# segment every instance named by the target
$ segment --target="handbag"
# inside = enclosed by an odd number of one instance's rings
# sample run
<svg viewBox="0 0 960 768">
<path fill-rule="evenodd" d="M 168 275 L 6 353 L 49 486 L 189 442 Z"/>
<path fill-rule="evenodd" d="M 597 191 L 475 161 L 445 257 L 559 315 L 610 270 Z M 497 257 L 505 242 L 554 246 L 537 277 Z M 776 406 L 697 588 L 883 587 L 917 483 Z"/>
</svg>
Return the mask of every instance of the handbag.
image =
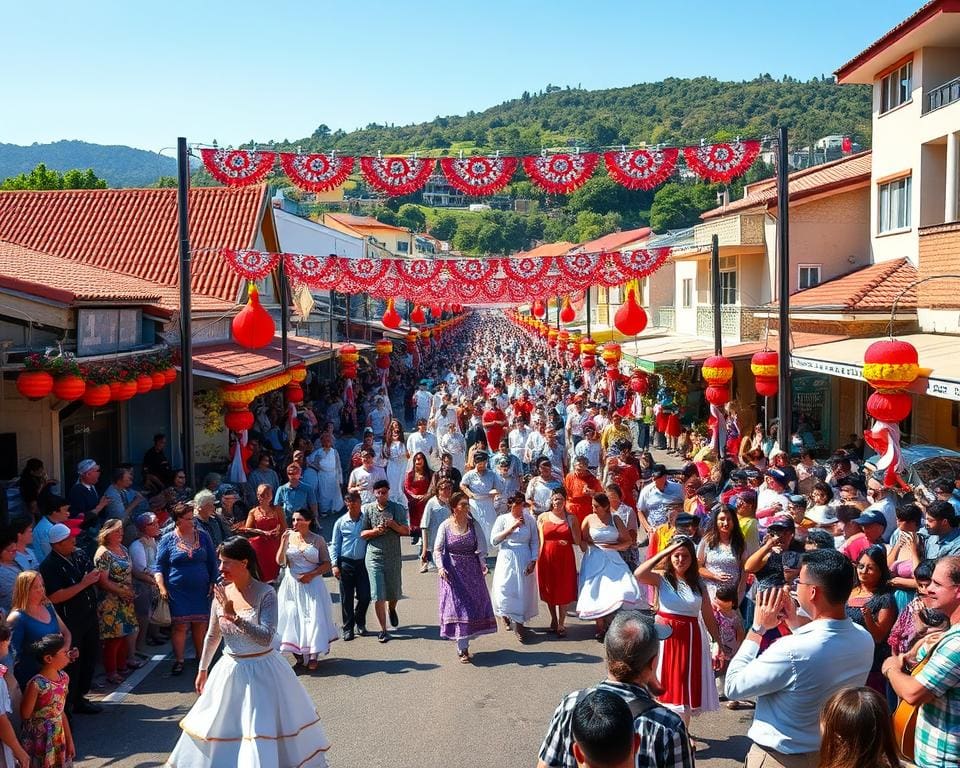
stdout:
<svg viewBox="0 0 960 768">
<path fill-rule="evenodd" d="M 915 757 L 915 734 L 919 709 L 919 705 L 911 704 L 901 699 L 898 704 L 892 716 L 895 744 L 898 751 L 904 759 L 912 763 Z M 911 677 L 916 677 L 932 656 L 940 642 L 938 642 L 923 659 L 916 666 L 911 672 Z"/>
<path fill-rule="evenodd" d="M 158 602 L 156 606 L 152 611 L 150 617 L 150 622 L 161 627 L 166 627 L 172 625 L 172 619 L 169 604 L 169 600 L 161 598 Z"/>
</svg>

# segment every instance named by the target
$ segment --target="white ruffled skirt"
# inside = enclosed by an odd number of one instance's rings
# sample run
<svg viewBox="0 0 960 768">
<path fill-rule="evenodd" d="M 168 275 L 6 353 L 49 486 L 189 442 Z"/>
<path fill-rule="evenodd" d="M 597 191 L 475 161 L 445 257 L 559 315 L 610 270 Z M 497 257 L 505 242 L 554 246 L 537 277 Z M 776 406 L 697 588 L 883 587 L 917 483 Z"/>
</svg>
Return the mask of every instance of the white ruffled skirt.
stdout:
<svg viewBox="0 0 960 768">
<path fill-rule="evenodd" d="M 289 665 L 274 649 L 260 656 L 236 658 L 226 654 L 211 669 L 204 690 L 180 725 L 183 732 L 166 764 L 172 768 L 220 768 L 224 766 L 239 768 L 326 768 L 325 754 L 330 745 L 313 702 Z"/>
<path fill-rule="evenodd" d="M 277 633 L 280 651 L 308 657 L 326 655 L 330 649 L 330 643 L 339 638 L 338 630 L 333 618 L 333 609 L 331 597 L 322 576 L 316 576 L 307 584 L 300 583 L 291 569 L 287 568 L 278 591 L 279 611 Z"/>
<path fill-rule="evenodd" d="M 579 591 L 576 609 L 579 618 L 590 620 L 597 619 L 613 613 L 621 608 L 632 608 L 647 609 L 649 604 L 631 571 L 617 551 L 603 549 L 591 545 L 582 559 L 579 577 Z"/>
</svg>

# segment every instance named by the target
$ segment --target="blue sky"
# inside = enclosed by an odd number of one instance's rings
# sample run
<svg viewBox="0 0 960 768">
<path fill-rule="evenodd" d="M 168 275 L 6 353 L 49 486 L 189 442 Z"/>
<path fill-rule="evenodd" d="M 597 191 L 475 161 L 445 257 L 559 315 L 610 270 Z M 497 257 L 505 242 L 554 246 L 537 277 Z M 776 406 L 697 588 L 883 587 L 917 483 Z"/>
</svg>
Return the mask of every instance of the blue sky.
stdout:
<svg viewBox="0 0 960 768">
<path fill-rule="evenodd" d="M 6 4 L 4 11 L 4 74 L 0 79 L 0 142 L 20 144 L 70 139 L 159 150 L 184 135 L 192 142 L 296 139 L 310 134 L 321 123 L 348 131 L 372 122 L 404 124 L 488 107 L 551 84 L 597 89 L 699 74 L 740 81 L 764 72 L 807 78 L 830 73 L 919 7 L 921 0 L 811 0 L 796 4 L 752 0 L 647 2 L 486 0 L 482 2 L 387 0 L 290 2 L 208 1 L 129 2 L 33 0 Z"/>
</svg>

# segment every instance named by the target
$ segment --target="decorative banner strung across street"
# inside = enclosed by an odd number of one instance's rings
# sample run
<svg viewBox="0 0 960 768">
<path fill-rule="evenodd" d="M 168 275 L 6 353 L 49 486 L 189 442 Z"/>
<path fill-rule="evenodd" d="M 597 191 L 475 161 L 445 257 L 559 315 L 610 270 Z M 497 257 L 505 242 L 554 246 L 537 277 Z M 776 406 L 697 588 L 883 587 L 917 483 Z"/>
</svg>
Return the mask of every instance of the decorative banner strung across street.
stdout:
<svg viewBox="0 0 960 768">
<path fill-rule="evenodd" d="M 670 252 L 669 247 L 567 255 L 562 257 L 522 258 L 403 259 L 324 257 L 307 254 L 273 254 L 254 251 L 225 249 L 222 254 L 234 270 L 248 280 L 262 279 L 267 264 L 275 265 L 282 256 L 290 280 L 296 285 L 305 285 L 316 290 L 332 290 L 349 294 L 364 293 L 381 298 L 404 297 L 428 305 L 446 302 L 459 304 L 526 303 L 533 299 L 584 291 L 592 285 L 615 286 L 652 274 L 665 262 Z"/>
<path fill-rule="evenodd" d="M 340 186 L 353 171 L 358 158 L 361 175 L 374 189 L 391 196 L 408 195 L 422 188 L 439 164 L 440 170 L 452 186 L 470 196 L 489 196 L 501 191 L 510 181 L 520 164 L 531 181 L 550 194 L 565 194 L 575 191 L 591 177 L 602 158 L 611 178 L 629 189 L 651 189 L 666 181 L 676 169 L 681 153 L 689 170 L 706 181 L 726 183 L 743 174 L 758 157 L 761 146 L 758 140 L 738 141 L 678 148 L 674 147 L 612 151 L 604 153 L 584 152 L 510 156 L 506 155 L 430 158 L 394 156 L 342 156 L 335 154 L 300 154 L 242 150 L 200 149 L 201 157 L 207 170 L 220 182 L 228 186 L 243 186 L 259 182 L 271 171 L 278 156 L 285 173 L 295 185 L 308 191 L 326 191 Z"/>
</svg>

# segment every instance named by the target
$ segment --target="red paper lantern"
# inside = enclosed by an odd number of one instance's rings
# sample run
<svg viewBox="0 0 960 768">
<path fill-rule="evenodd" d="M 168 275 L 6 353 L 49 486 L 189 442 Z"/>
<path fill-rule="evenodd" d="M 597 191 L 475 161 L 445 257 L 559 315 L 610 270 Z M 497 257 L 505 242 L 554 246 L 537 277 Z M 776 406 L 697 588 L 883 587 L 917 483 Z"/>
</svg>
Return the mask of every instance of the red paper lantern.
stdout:
<svg viewBox="0 0 960 768">
<path fill-rule="evenodd" d="M 224 417 L 225 424 L 229 430 L 236 432 L 240 432 L 251 429 L 255 422 L 254 415 L 248 410 L 228 410 Z"/>
<path fill-rule="evenodd" d="M 176 367 L 171 366 L 171 367 L 164 369 L 162 373 L 163 373 L 166 383 L 169 384 L 173 383 L 176 379 L 177 375 Z"/>
<path fill-rule="evenodd" d="M 285 395 L 288 403 L 297 404 L 303 402 L 304 398 L 304 394 L 301 385 L 295 382 L 291 382 L 285 386 Z"/>
<path fill-rule="evenodd" d="M 565 330 L 561 330 L 558 334 L 557 339 L 557 344 L 559 351 L 563 352 L 567 349 L 569 342 L 570 336 L 569 332 Z"/>
<path fill-rule="evenodd" d="M 632 284 L 628 284 L 624 303 L 619 307 L 614 317 L 614 325 L 618 331 L 626 336 L 636 336 L 646 328 L 648 320 L 646 313 L 638 301 L 635 290 Z"/>
<path fill-rule="evenodd" d="M 730 360 L 722 356 L 712 356 L 703 361 L 701 377 L 710 385 L 720 387 L 724 387 L 731 379 L 733 375 L 733 365 Z"/>
<path fill-rule="evenodd" d="M 405 351 L 409 354 L 413 354 L 416 350 L 416 346 L 419 335 L 419 332 L 415 330 L 410 330 L 405 337 Z"/>
<path fill-rule="evenodd" d="M 391 329 L 396 329 L 400 327 L 402 320 L 399 314 L 394 307 L 394 298 L 388 298 L 386 304 L 386 308 L 381 320 L 384 326 Z"/>
<path fill-rule="evenodd" d="M 52 390 L 54 396 L 63 401 L 75 401 L 82 398 L 87 388 L 87 383 L 79 376 L 71 374 L 66 374 L 55 379 Z"/>
<path fill-rule="evenodd" d="M 910 343 L 894 339 L 876 341 L 868 347 L 864 356 L 863 376 L 871 386 L 877 389 L 894 390 L 908 388 L 919 375 L 918 354 L 916 348 Z"/>
<path fill-rule="evenodd" d="M 137 376 L 135 381 L 136 387 L 136 394 L 140 395 L 148 393 L 153 389 L 153 380 L 151 376 L 147 374 L 142 374 Z"/>
<path fill-rule="evenodd" d="M 912 405 L 912 399 L 909 394 L 887 391 L 875 391 L 868 398 L 866 406 L 867 413 L 877 420 L 894 424 L 901 422 L 909 416 Z"/>
<path fill-rule="evenodd" d="M 355 379 L 357 372 L 357 365 L 359 358 L 359 353 L 355 345 L 351 343 L 346 343 L 340 347 L 338 354 L 340 363 L 340 372 L 342 377 L 346 379 Z M 302 389 L 300 390 L 301 400 L 292 400 L 289 402 L 302 402 Z M 295 381 L 294 383 L 299 389 L 299 384 Z"/>
<path fill-rule="evenodd" d="M 151 378 L 153 386 L 153 389 L 160 389 L 166 386 L 167 382 L 165 374 L 160 371 L 158 371 L 151 374 Z"/>
<path fill-rule="evenodd" d="M 134 379 L 129 381 L 114 381 L 109 384 L 111 400 L 118 402 L 126 401 L 132 399 L 137 393 L 137 385 Z"/>
<path fill-rule="evenodd" d="M 248 300 L 246 306 L 232 319 L 232 334 L 235 341 L 243 347 L 254 349 L 264 347 L 273 340 L 275 333 L 275 324 L 272 317 L 261 305 L 258 290 L 255 284 L 251 282 L 248 286 Z"/>
<path fill-rule="evenodd" d="M 755 379 L 755 389 L 757 394 L 764 397 L 770 397 L 777 394 L 779 385 L 779 356 L 777 352 L 772 350 L 763 350 L 754 354 L 751 359 L 751 370 Z"/>
<path fill-rule="evenodd" d="M 557 344 L 557 340 L 559 333 L 555 328 L 550 328 L 548 331 L 547 342 L 549 347 L 554 348 Z"/>
<path fill-rule="evenodd" d="M 594 368 L 596 364 L 594 355 L 583 355 L 581 363 L 582 367 L 586 370 L 590 370 Z"/>
<path fill-rule="evenodd" d="M 341 366 L 341 374 L 342 378 L 351 380 L 356 379 L 358 370 L 356 363 L 343 363 Z"/>
<path fill-rule="evenodd" d="M 605 374 L 608 381 L 611 382 L 616 382 L 621 379 L 621 375 L 618 369 L 614 366 L 607 366 Z"/>
<path fill-rule="evenodd" d="M 646 394 L 649 389 L 649 379 L 644 373 L 637 369 L 636 369 L 630 374 L 629 384 L 629 388 L 634 392 L 641 395 Z"/>
<path fill-rule="evenodd" d="M 706 388 L 705 395 L 707 401 L 711 404 L 717 406 L 722 406 L 730 401 L 730 392 L 728 387 L 723 385 L 711 385 Z"/>
<path fill-rule="evenodd" d="M 435 320 L 439 320 L 441 318 L 443 311 L 443 307 L 440 305 L 434 305 L 430 307 L 430 311 L 431 315 Z"/>
<path fill-rule="evenodd" d="M 622 357 L 622 348 L 617 342 L 608 342 L 604 345 L 601 356 L 604 361 L 608 366 L 613 365 L 618 365 Z"/>
<path fill-rule="evenodd" d="M 545 317 L 546 313 L 546 306 L 544 302 L 540 299 L 536 299 L 533 304 L 531 311 L 534 317 L 539 318 Z"/>
<path fill-rule="evenodd" d="M 562 323 L 569 323 L 573 322 L 576 316 L 576 313 L 573 308 L 570 301 L 569 295 L 565 295 L 563 301 L 562 308 L 559 316 Z"/>
<path fill-rule="evenodd" d="M 16 381 L 16 386 L 19 393 L 24 397 L 30 400 L 38 400 L 42 399 L 51 393 L 54 383 L 53 377 L 48 372 L 40 370 L 34 371 L 24 371 L 20 373 Z"/>
<path fill-rule="evenodd" d="M 107 384 L 99 384 L 87 383 L 82 399 L 84 404 L 91 407 L 98 407 L 107 404 L 111 398 L 111 387 Z"/>
<path fill-rule="evenodd" d="M 424 312 L 421 306 L 417 304 L 414 308 L 410 313 L 410 322 L 413 323 L 422 324 L 426 323 L 426 317 Z"/>
</svg>

